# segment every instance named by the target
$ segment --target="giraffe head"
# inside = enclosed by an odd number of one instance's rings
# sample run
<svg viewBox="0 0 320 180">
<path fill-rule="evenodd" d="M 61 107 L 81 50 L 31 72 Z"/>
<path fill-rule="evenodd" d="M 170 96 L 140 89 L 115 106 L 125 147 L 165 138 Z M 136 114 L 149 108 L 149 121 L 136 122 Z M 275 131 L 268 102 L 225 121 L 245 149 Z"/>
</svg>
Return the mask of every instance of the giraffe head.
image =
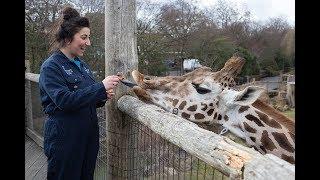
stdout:
<svg viewBox="0 0 320 180">
<path fill-rule="evenodd" d="M 258 100 L 257 100 L 263 91 L 262 87 L 250 86 L 240 91 L 234 90 L 235 83 L 234 78 L 239 74 L 244 63 L 244 59 L 237 56 L 233 56 L 228 60 L 220 71 L 214 72 L 209 67 L 202 67 L 195 70 L 182 76 L 176 76 L 158 77 L 146 76 L 135 70 L 131 73 L 138 86 L 132 87 L 136 95 L 143 101 L 152 103 L 161 107 L 167 111 L 173 113 L 186 119 L 198 123 L 212 123 L 219 124 L 237 136 L 245 140 L 248 145 L 253 147 L 261 153 L 271 153 L 291 163 L 294 163 L 295 149 L 295 138 L 294 122 L 283 115 L 270 106 Z"/>
<path fill-rule="evenodd" d="M 214 107 L 217 106 L 218 98 L 223 90 L 230 89 L 236 85 L 234 78 L 240 71 L 244 63 L 244 59 L 238 56 L 233 56 L 226 62 L 224 67 L 220 71 L 214 72 L 209 67 L 202 67 L 182 76 L 178 76 L 156 77 L 146 76 L 135 70 L 131 73 L 138 86 L 133 87 L 134 92 L 140 99 L 157 105 L 170 112 L 174 113 L 194 122 L 212 122 L 212 117 L 214 114 Z"/>
</svg>

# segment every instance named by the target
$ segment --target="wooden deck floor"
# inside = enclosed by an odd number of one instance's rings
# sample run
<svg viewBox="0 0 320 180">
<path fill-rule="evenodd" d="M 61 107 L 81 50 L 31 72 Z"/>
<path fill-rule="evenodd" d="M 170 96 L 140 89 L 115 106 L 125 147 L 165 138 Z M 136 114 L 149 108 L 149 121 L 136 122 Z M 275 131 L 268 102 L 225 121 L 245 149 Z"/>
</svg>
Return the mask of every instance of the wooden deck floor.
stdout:
<svg viewBox="0 0 320 180">
<path fill-rule="evenodd" d="M 27 136 L 25 136 L 25 179 L 28 180 L 45 180 L 46 178 L 47 164 L 45 155 L 42 148 L 35 143 L 32 139 Z"/>
</svg>

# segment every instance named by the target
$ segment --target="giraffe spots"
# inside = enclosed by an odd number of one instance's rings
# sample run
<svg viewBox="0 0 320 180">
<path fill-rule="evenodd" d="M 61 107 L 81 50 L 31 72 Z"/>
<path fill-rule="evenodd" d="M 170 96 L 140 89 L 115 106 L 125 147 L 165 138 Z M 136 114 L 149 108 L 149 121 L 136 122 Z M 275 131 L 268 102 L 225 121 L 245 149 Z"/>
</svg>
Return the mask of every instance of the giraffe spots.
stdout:
<svg viewBox="0 0 320 180">
<path fill-rule="evenodd" d="M 190 118 L 190 114 L 188 114 L 184 112 L 182 112 L 181 116 L 186 119 L 189 119 Z"/>
<path fill-rule="evenodd" d="M 257 111 L 255 111 L 263 122 L 271 127 L 278 128 L 276 129 L 281 129 L 281 125 L 276 121 L 274 119 L 270 118 L 265 114 L 261 112 Z"/>
<path fill-rule="evenodd" d="M 174 82 L 170 84 L 169 87 L 171 89 L 173 89 L 178 86 L 176 85 L 179 83 L 176 82 Z"/>
<path fill-rule="evenodd" d="M 265 155 L 267 153 L 266 149 L 262 146 L 260 146 L 260 148 L 264 153 Z"/>
<path fill-rule="evenodd" d="M 192 111 L 192 112 L 196 111 L 197 107 L 197 105 L 194 105 L 187 108 L 188 111 Z"/>
<path fill-rule="evenodd" d="M 261 142 L 264 147 L 270 151 L 274 151 L 272 150 L 276 148 L 276 147 L 272 141 L 269 137 L 268 132 L 265 130 L 264 130 L 261 137 Z"/>
<path fill-rule="evenodd" d="M 286 136 L 282 133 L 272 132 L 272 134 L 277 142 L 278 142 L 279 146 L 286 150 L 290 152 L 294 152 L 294 148 L 292 146 L 289 142 Z"/>
<path fill-rule="evenodd" d="M 173 99 L 173 106 L 175 107 L 179 101 L 178 99 Z"/>
<path fill-rule="evenodd" d="M 214 119 L 216 119 L 217 115 L 217 111 L 214 115 Z"/>
<path fill-rule="evenodd" d="M 186 105 L 186 101 L 182 101 L 180 105 L 179 104 L 179 109 L 182 110 Z"/>
<path fill-rule="evenodd" d="M 288 156 L 284 154 L 282 154 L 281 157 L 282 159 L 292 164 L 296 163 L 295 162 L 294 158 L 292 156 Z"/>
<path fill-rule="evenodd" d="M 206 117 L 204 115 L 200 113 L 197 113 L 194 115 L 195 119 L 204 119 Z"/>
<path fill-rule="evenodd" d="M 210 103 L 209 106 L 213 106 L 213 103 Z"/>
<path fill-rule="evenodd" d="M 253 121 L 259 126 L 264 127 L 264 126 L 258 118 L 250 114 L 249 114 L 245 116 L 248 120 Z"/>
<path fill-rule="evenodd" d="M 229 119 L 229 118 L 226 114 L 224 117 L 225 121 L 228 121 Z"/>
<path fill-rule="evenodd" d="M 201 108 L 202 111 L 205 111 L 207 108 L 208 107 L 207 104 L 203 103 L 200 104 L 205 107 Z"/>
<path fill-rule="evenodd" d="M 214 111 L 214 109 L 211 109 L 207 112 L 208 116 L 211 116 Z"/>
<path fill-rule="evenodd" d="M 292 138 L 293 142 L 295 142 L 295 135 L 293 133 L 289 132 L 290 137 Z"/>
<path fill-rule="evenodd" d="M 238 111 L 240 113 L 241 113 L 249 109 L 249 106 L 241 106 Z"/>
<path fill-rule="evenodd" d="M 256 139 L 257 138 L 253 137 L 250 136 L 251 141 L 256 142 Z"/>
<path fill-rule="evenodd" d="M 220 119 L 221 121 L 222 117 L 219 113 L 218 118 L 219 121 Z"/>
<path fill-rule="evenodd" d="M 257 131 L 257 130 L 248 125 L 246 122 L 243 122 L 243 123 L 245 130 L 251 133 L 256 133 Z"/>
</svg>

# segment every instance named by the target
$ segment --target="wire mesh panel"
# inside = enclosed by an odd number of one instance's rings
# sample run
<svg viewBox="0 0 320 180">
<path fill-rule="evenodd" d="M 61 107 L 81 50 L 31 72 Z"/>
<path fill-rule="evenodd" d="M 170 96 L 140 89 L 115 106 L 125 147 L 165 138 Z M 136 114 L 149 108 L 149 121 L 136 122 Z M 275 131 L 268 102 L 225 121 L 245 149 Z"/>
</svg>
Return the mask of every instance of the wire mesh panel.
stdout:
<svg viewBox="0 0 320 180">
<path fill-rule="evenodd" d="M 43 109 L 41 105 L 40 92 L 39 88 L 39 84 L 35 82 L 31 82 L 31 90 L 32 108 L 33 122 L 33 126 L 35 131 L 42 136 L 44 135 L 44 125 L 46 116 L 43 111 Z"/>
<path fill-rule="evenodd" d="M 105 113 L 104 106 L 103 108 L 99 108 L 98 107 L 97 112 L 99 127 L 99 135 L 100 133 L 99 142 L 100 140 L 99 146 L 99 150 L 96 165 L 94 176 L 94 179 L 97 180 L 103 180 L 107 179 L 107 156 L 106 158 L 107 151 L 106 136 L 106 132 Z"/>
<path fill-rule="evenodd" d="M 96 166 L 95 177 L 96 180 L 102 180 L 106 179 L 107 173 L 112 173 L 112 179 L 143 179 L 147 180 L 164 179 L 189 179 L 193 180 L 198 179 L 203 180 L 208 179 L 221 180 L 230 179 L 211 166 L 196 157 L 191 155 L 182 149 L 166 140 L 139 122 L 134 120 L 128 120 L 125 125 L 127 129 L 127 133 L 121 134 L 125 142 L 114 142 L 107 147 L 105 122 L 102 117 L 104 109 L 100 109 L 97 114 L 101 117 L 100 126 L 100 149 Z M 106 148 L 110 146 L 109 156 L 112 161 L 110 167 L 108 167 L 112 170 L 107 172 L 107 166 L 106 159 L 107 153 Z M 113 136 L 115 132 L 108 132 L 108 135 Z"/>
</svg>

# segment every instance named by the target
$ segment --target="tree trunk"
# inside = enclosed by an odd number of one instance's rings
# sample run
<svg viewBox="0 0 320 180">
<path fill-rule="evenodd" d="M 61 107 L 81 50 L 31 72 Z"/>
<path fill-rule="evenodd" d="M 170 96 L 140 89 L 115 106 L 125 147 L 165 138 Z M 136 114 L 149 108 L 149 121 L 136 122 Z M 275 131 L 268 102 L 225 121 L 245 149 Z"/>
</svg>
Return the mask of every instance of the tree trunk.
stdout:
<svg viewBox="0 0 320 180">
<path fill-rule="evenodd" d="M 136 39 L 136 11 L 135 13 L 136 4 L 135 0 L 106 0 L 105 3 L 105 76 L 113 75 L 119 72 L 123 74 L 127 78 L 131 77 L 130 74 L 132 70 L 138 68 L 138 63 Z M 118 158 L 126 158 L 129 153 L 124 151 L 127 149 L 126 139 L 126 135 L 128 132 L 128 117 L 126 116 L 117 109 L 116 101 L 127 92 L 128 88 L 121 84 L 119 84 L 115 91 L 115 97 L 107 102 L 106 107 L 107 155 L 107 179 L 111 179 L 123 177 L 123 170 L 128 169 L 127 165 L 128 163 Z M 120 155 L 116 157 L 111 155 L 112 154 Z"/>
</svg>

